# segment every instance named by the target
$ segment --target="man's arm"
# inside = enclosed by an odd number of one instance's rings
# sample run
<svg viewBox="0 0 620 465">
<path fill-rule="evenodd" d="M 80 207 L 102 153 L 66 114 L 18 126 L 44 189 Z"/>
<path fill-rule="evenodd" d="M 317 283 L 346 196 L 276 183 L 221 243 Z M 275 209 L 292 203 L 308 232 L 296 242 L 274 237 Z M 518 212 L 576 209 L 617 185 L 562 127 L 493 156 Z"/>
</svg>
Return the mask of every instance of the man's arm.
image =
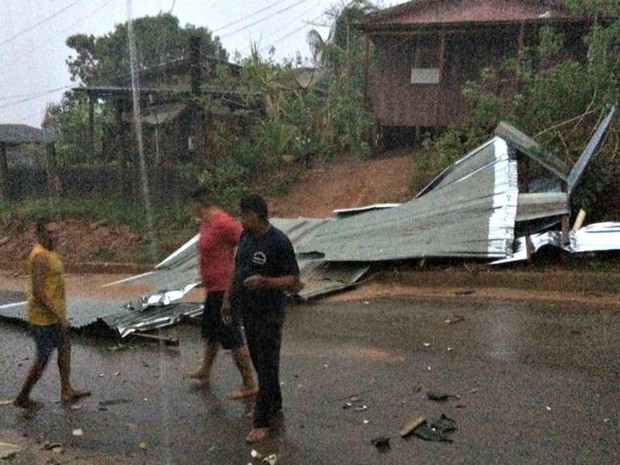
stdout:
<svg viewBox="0 0 620 465">
<path fill-rule="evenodd" d="M 33 278 L 32 282 L 33 288 L 33 293 L 37 301 L 41 303 L 43 306 L 57 317 L 60 325 L 64 328 L 68 327 L 68 323 L 65 315 L 48 300 L 45 290 L 45 278 L 49 272 L 49 265 L 46 257 L 42 253 L 35 256 L 33 263 Z"/>
<path fill-rule="evenodd" d="M 250 290 L 263 290 L 268 289 L 298 292 L 303 288 L 303 284 L 300 282 L 299 275 L 287 275 L 276 277 L 270 277 L 256 274 L 247 278 L 244 282 L 245 287 Z"/>
<path fill-rule="evenodd" d="M 227 288 L 224 293 L 221 310 L 221 316 L 223 324 L 228 324 L 232 321 L 231 314 L 231 298 L 233 291 L 234 287 L 235 271 L 235 265 L 234 260 L 229 273 Z M 236 249 L 235 247 L 234 255 L 236 255 Z"/>
</svg>

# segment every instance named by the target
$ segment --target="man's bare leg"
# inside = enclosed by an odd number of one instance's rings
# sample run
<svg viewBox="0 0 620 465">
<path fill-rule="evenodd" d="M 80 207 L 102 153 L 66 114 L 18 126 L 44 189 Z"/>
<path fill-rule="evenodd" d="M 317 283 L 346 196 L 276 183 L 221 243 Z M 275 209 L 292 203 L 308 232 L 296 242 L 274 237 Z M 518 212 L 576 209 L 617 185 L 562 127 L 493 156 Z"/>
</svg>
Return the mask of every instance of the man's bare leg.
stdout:
<svg viewBox="0 0 620 465">
<path fill-rule="evenodd" d="M 83 397 L 89 396 L 92 392 L 73 389 L 70 382 L 71 360 L 71 346 L 69 342 L 66 342 L 58 351 L 58 366 L 60 375 L 61 387 L 61 398 L 63 402 L 71 402 Z"/>
<path fill-rule="evenodd" d="M 249 433 L 246 437 L 246 443 L 255 443 L 260 442 L 266 439 L 269 435 L 269 427 L 258 427 L 260 428 L 253 427 Z"/>
<path fill-rule="evenodd" d="M 208 340 L 204 340 L 204 356 L 201 363 L 200 367 L 196 371 L 188 373 L 186 376 L 188 378 L 203 381 L 208 381 L 210 377 L 211 370 L 217 355 L 219 348 L 218 344 Z"/>
<path fill-rule="evenodd" d="M 30 394 L 35 385 L 42 375 L 47 365 L 47 360 L 43 361 L 36 359 L 29 370 L 28 374 L 20 391 L 16 398 L 14 399 L 13 404 L 17 407 L 29 409 L 39 409 L 44 406 L 39 402 L 34 401 L 30 398 Z"/>
<path fill-rule="evenodd" d="M 238 400 L 255 395 L 258 391 L 257 383 L 255 382 L 251 366 L 251 360 L 247 344 L 232 350 L 233 358 L 242 378 L 242 386 L 228 393 L 227 397 L 232 400 Z"/>
</svg>

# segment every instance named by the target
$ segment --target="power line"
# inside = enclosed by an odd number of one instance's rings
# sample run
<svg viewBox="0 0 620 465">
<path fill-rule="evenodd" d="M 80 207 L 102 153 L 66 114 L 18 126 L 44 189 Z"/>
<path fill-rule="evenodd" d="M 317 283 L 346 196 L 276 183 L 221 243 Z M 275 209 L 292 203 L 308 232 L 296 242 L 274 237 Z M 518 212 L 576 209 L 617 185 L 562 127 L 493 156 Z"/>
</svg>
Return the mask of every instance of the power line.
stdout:
<svg viewBox="0 0 620 465">
<path fill-rule="evenodd" d="M 279 0 L 267 6 L 262 8 L 247 16 L 234 21 L 216 29 L 211 32 L 215 33 L 218 32 L 231 26 L 235 25 L 261 13 L 268 10 L 273 7 L 285 2 L 287 0 Z"/>
<path fill-rule="evenodd" d="M 228 37 L 242 31 L 246 30 L 255 25 L 272 18 L 301 4 L 305 3 L 310 0 L 301 0 L 287 7 L 277 11 L 273 14 L 258 20 L 243 27 L 226 34 L 225 34 L 220 38 Z"/>
<path fill-rule="evenodd" d="M 58 37 L 58 36 L 67 32 L 67 31 L 91 17 L 111 3 L 114 0 L 106 0 L 98 7 L 89 14 L 83 17 L 79 20 L 74 23 L 63 29 L 59 32 L 46 38 L 46 41 L 54 37 Z M 5 64 L 5 65 L 10 65 L 18 61 L 23 60 L 23 56 L 28 54 L 39 47 L 35 45 L 35 46 L 23 52 L 22 56 L 19 57 Z"/>
<path fill-rule="evenodd" d="M 28 32 L 59 15 L 65 11 L 69 9 L 78 3 L 83 0 L 77 0 L 72 3 L 66 7 L 62 9 L 48 17 L 29 27 L 17 33 L 1 42 L 0 41 L 0 46 L 4 45 L 27 32 Z"/>
<path fill-rule="evenodd" d="M 260 51 L 264 51 L 269 48 L 287 38 L 295 34 L 308 26 L 308 25 L 326 15 L 326 11 L 316 17 L 308 21 L 303 21 L 303 25 L 297 28 L 274 40 L 267 46 L 263 47 Z M 311 11 L 316 8 L 317 5 L 316 5 L 307 10 L 303 13 L 296 17 L 292 22 L 295 22 L 304 16 Z"/>
<path fill-rule="evenodd" d="M 75 86 L 71 85 L 68 85 L 59 88 L 43 91 L 39 93 L 28 96 L 20 100 L 2 105 L 0 105 L 0 109 L 8 108 L 9 107 L 23 103 L 28 101 L 35 100 L 44 96 L 53 94 L 62 90 L 69 89 Z"/>
</svg>

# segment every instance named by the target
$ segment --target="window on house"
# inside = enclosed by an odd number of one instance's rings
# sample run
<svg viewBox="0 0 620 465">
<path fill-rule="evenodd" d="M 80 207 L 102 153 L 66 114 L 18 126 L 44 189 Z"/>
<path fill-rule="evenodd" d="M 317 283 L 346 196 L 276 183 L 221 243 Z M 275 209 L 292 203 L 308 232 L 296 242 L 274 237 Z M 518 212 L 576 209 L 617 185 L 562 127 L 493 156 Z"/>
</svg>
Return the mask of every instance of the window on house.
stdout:
<svg viewBox="0 0 620 465">
<path fill-rule="evenodd" d="M 413 64 L 411 70 L 411 84 L 437 84 L 441 81 L 439 56 L 440 52 L 439 47 L 440 42 L 439 38 L 429 37 L 417 37 L 415 41 L 413 52 Z"/>
</svg>

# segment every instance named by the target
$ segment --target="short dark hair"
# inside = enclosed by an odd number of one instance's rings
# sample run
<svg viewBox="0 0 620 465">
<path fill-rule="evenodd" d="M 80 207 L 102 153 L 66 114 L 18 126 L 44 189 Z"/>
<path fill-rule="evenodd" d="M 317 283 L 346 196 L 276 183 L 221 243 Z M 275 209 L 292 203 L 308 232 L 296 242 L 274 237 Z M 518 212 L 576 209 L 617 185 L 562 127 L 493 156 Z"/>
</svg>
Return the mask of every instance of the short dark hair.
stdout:
<svg viewBox="0 0 620 465">
<path fill-rule="evenodd" d="M 260 195 L 252 193 L 247 193 L 243 195 L 240 201 L 240 209 L 242 213 L 247 212 L 252 212 L 256 214 L 260 219 L 264 220 L 268 220 L 268 208 L 265 200 Z"/>
<path fill-rule="evenodd" d="M 190 194 L 190 198 L 192 202 L 198 203 L 206 207 L 213 205 L 213 201 L 212 201 L 210 193 L 206 187 L 201 186 L 197 188 Z"/>
<path fill-rule="evenodd" d="M 36 221 L 35 226 L 35 231 L 37 238 L 41 239 L 42 238 L 48 233 L 47 228 L 48 223 L 50 223 L 50 219 L 46 217 L 42 218 L 38 218 Z"/>
</svg>

